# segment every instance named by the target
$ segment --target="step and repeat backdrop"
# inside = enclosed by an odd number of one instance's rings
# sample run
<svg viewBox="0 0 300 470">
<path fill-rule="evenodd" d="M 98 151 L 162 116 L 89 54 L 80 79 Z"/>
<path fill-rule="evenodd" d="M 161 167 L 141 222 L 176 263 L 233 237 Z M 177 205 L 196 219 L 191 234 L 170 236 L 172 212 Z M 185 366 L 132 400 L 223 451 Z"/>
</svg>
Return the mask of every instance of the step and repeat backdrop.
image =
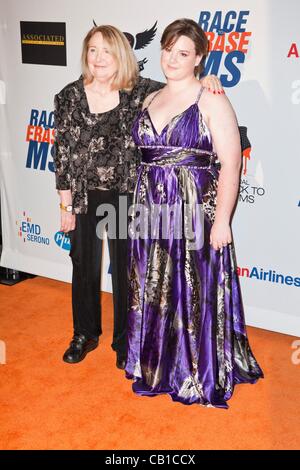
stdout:
<svg viewBox="0 0 300 470">
<path fill-rule="evenodd" d="M 127 33 L 139 63 L 141 75 L 164 81 L 160 68 L 160 38 L 164 27 L 177 18 L 188 17 L 197 21 L 206 32 L 210 42 L 210 51 L 206 61 L 205 73 L 218 75 L 236 111 L 239 123 L 248 138 L 248 145 L 243 154 L 243 166 L 238 204 L 233 225 L 247 324 L 294 335 L 300 335 L 300 257 L 299 252 L 300 180 L 299 146 L 300 126 L 299 112 L 300 108 L 300 5 L 298 0 L 237 0 L 191 0 L 187 2 L 180 0 L 109 0 L 90 0 L 84 3 L 78 0 L 53 0 L 49 3 L 31 0 L 25 2 L 0 0 L 0 102 L 1 206 L 3 238 L 2 266 L 68 282 L 71 280 L 70 242 L 68 237 L 59 231 L 60 224 L 59 199 L 55 187 L 53 160 L 53 96 L 63 87 L 80 76 L 80 60 L 82 41 L 88 30 L 95 24 L 112 24 Z M 105 248 L 102 290 L 111 291 L 108 254 Z"/>
</svg>

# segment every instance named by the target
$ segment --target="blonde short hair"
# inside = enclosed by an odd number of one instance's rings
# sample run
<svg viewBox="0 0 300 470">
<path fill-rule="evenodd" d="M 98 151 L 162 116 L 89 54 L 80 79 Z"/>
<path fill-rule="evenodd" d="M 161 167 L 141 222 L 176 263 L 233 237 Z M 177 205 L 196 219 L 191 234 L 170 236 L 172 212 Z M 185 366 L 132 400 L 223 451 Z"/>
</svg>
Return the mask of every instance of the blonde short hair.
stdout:
<svg viewBox="0 0 300 470">
<path fill-rule="evenodd" d="M 89 70 L 87 60 L 87 56 L 90 39 L 98 32 L 100 32 L 111 48 L 111 51 L 117 61 L 118 69 L 112 85 L 113 89 L 123 89 L 129 91 L 135 86 L 139 74 L 137 61 L 126 37 L 122 32 L 115 27 L 110 25 L 101 25 L 92 28 L 87 34 L 83 41 L 82 56 L 81 55 L 82 72 L 83 76 L 87 83 L 91 82 L 93 78 Z"/>
</svg>

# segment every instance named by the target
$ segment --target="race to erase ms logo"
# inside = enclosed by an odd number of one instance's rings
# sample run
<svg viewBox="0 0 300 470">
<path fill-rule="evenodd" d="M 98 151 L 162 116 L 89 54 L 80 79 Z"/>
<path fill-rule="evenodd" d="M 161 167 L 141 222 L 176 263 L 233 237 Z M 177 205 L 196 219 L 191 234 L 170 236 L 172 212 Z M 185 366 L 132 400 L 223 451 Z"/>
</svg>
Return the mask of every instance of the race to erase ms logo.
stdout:
<svg viewBox="0 0 300 470">
<path fill-rule="evenodd" d="M 32 218 L 24 211 L 21 220 L 16 220 L 17 232 L 19 238 L 23 240 L 24 244 L 26 242 L 45 245 L 50 245 L 50 239 L 46 236 L 44 234 L 40 225 L 33 222 Z"/>
<path fill-rule="evenodd" d="M 30 113 L 29 120 L 26 130 L 26 141 L 28 144 L 26 163 L 26 168 L 37 170 L 45 171 L 46 169 L 54 172 L 54 164 L 52 156 L 53 156 L 54 146 L 53 147 L 55 137 L 54 132 L 54 113 L 44 110 L 32 109 Z"/>
<path fill-rule="evenodd" d="M 252 33 L 247 30 L 247 23 L 250 11 L 232 11 L 225 12 L 220 10 L 215 12 L 207 11 L 201 11 L 199 17 L 198 23 L 205 32 L 209 43 L 209 52 L 206 59 L 204 74 L 206 75 L 213 74 L 219 76 L 223 87 L 233 87 L 238 84 L 241 78 L 241 65 L 245 62 Z"/>
<path fill-rule="evenodd" d="M 240 185 L 239 192 L 239 202 L 248 203 L 253 204 L 258 199 L 265 195 L 265 190 L 263 186 L 263 172 L 261 162 L 257 163 L 254 173 L 248 171 L 250 164 L 252 161 L 252 149 L 250 141 L 247 134 L 247 127 L 243 126 L 239 126 L 240 138 L 241 138 L 242 158 L 242 168 Z"/>
</svg>

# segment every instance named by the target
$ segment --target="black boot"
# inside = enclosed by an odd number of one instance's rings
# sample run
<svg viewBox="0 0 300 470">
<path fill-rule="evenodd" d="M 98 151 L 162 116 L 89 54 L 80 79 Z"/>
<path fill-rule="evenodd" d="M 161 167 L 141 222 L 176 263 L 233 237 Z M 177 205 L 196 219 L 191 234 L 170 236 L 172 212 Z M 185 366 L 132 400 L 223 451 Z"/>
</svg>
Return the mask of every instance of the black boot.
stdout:
<svg viewBox="0 0 300 470">
<path fill-rule="evenodd" d="M 120 369 L 125 369 L 126 363 L 126 355 L 123 353 L 117 351 L 116 356 L 116 367 Z"/>
<path fill-rule="evenodd" d="M 88 338 L 82 334 L 74 334 L 73 338 L 68 349 L 66 351 L 63 356 L 63 361 L 69 363 L 77 363 L 83 360 L 87 354 L 89 352 L 97 348 L 98 344 L 98 339 Z"/>
</svg>

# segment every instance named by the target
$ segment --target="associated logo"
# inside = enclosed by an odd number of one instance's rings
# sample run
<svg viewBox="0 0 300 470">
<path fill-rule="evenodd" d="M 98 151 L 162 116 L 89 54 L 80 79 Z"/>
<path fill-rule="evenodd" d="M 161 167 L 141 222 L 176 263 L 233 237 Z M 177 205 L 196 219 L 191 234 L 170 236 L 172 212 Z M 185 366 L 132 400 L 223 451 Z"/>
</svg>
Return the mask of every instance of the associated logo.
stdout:
<svg viewBox="0 0 300 470">
<path fill-rule="evenodd" d="M 299 50 L 296 43 L 292 43 L 289 49 L 287 56 L 289 58 L 299 58 Z"/>
<path fill-rule="evenodd" d="M 48 237 L 44 236 L 42 230 L 41 225 L 33 223 L 32 218 L 26 214 L 24 210 L 21 220 L 16 220 L 17 232 L 19 238 L 23 239 L 23 243 L 28 242 L 38 244 L 46 245 L 50 245 L 50 241 Z"/>
<path fill-rule="evenodd" d="M 26 168 L 45 171 L 47 168 L 54 173 L 54 162 L 49 160 L 49 152 L 53 157 L 55 136 L 54 123 L 54 115 L 53 111 L 49 113 L 49 112 L 45 110 L 31 109 L 30 116 L 26 131 L 26 142 L 28 142 L 28 147 L 26 163 Z"/>
<path fill-rule="evenodd" d="M 281 273 L 277 273 L 274 269 L 270 269 L 266 270 L 260 267 L 254 266 L 252 268 L 246 267 L 237 267 L 237 274 L 241 277 L 252 279 L 259 281 L 270 282 L 276 284 L 280 284 L 289 286 L 300 287 L 300 277 L 297 277 L 289 275 L 285 275 Z"/>
<path fill-rule="evenodd" d="M 71 247 L 71 243 L 69 235 L 63 232 L 59 231 L 54 235 L 54 239 L 57 245 L 61 248 L 69 251 Z"/>
<path fill-rule="evenodd" d="M 263 176 L 262 167 L 260 163 L 256 166 L 255 175 L 248 173 L 248 165 L 251 159 L 251 153 L 252 149 L 251 144 L 247 135 L 247 127 L 243 126 L 239 126 L 242 154 L 243 164 L 240 184 L 239 193 L 239 201 L 245 203 L 250 203 L 252 204 L 256 202 L 256 199 L 265 195 L 265 190 L 263 186 Z"/>
<path fill-rule="evenodd" d="M 157 20 L 152 27 L 148 30 L 148 29 L 142 32 L 140 32 L 135 35 L 132 34 L 127 32 L 124 32 L 124 34 L 128 40 L 130 45 L 131 46 L 133 50 L 138 50 L 143 49 L 150 44 L 153 40 L 156 34 L 157 30 Z M 143 59 L 138 61 L 139 69 L 140 71 L 144 70 L 144 65 L 148 62 L 147 57 Z M 94 20 L 93 23 L 96 28 L 98 26 L 97 25 Z"/>
<path fill-rule="evenodd" d="M 20 21 L 22 55 L 22 63 L 34 64 L 66 66 L 66 27 L 65 23 L 47 22 L 32 22 Z"/>
<path fill-rule="evenodd" d="M 247 31 L 246 27 L 250 11 L 234 11 L 232 10 L 227 12 L 219 11 L 212 12 L 208 11 L 201 11 L 199 17 L 198 23 L 205 32 L 209 41 L 209 52 L 205 62 L 204 75 L 213 74 L 219 76 L 222 83 L 223 87 L 233 87 L 239 83 L 241 76 L 240 66 L 244 63 L 248 52 L 249 42 L 253 32 Z"/>
</svg>

